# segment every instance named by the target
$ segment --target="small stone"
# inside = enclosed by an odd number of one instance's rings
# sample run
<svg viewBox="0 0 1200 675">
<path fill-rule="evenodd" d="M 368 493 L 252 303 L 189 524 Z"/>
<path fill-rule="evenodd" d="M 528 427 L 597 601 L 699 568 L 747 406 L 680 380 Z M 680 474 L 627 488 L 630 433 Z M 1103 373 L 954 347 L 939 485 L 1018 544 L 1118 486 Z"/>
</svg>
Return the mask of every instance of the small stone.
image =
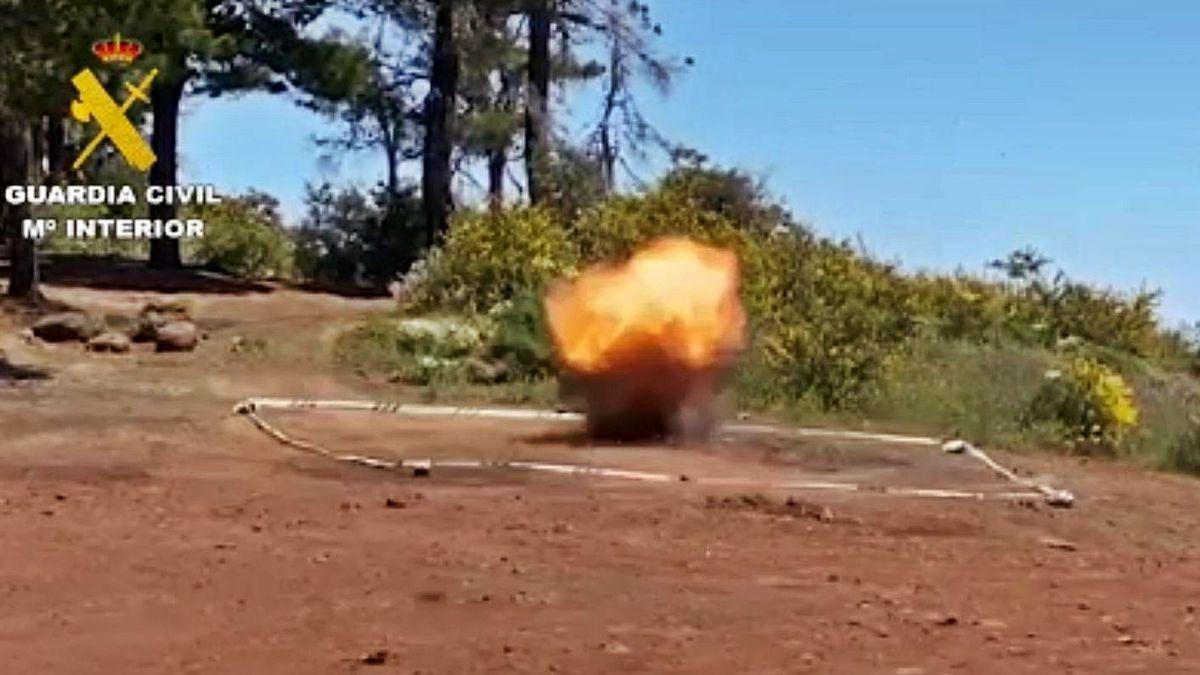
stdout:
<svg viewBox="0 0 1200 675">
<path fill-rule="evenodd" d="M 1067 551 L 1074 551 L 1078 548 L 1074 543 L 1066 540 L 1053 537 L 1042 537 L 1039 541 L 1044 545 L 1055 549 Z"/>
<path fill-rule="evenodd" d="M 434 603 L 440 603 L 446 601 L 446 596 L 445 592 L 438 590 L 428 590 L 417 593 L 415 597 L 419 602 Z"/>
<path fill-rule="evenodd" d="M 359 658 L 359 662 L 365 665 L 385 665 L 390 655 L 387 649 L 379 649 L 364 654 Z"/>
<path fill-rule="evenodd" d="M 89 351 L 103 353 L 125 353 L 131 350 L 131 341 L 127 335 L 113 331 L 106 331 L 95 336 L 88 340 L 86 347 Z"/>
<path fill-rule="evenodd" d="M 385 500 L 385 508 L 394 509 L 402 509 L 407 507 L 407 503 L 402 500 L 395 499 L 390 497 Z"/>
<path fill-rule="evenodd" d="M 924 615 L 924 618 L 929 622 L 938 626 L 952 626 L 957 625 L 958 621 L 957 617 L 952 614 L 939 612 L 929 612 Z"/>
<path fill-rule="evenodd" d="M 611 641 L 603 644 L 602 646 L 605 651 L 611 654 L 615 654 L 619 655 L 628 654 L 633 650 L 626 645 L 618 641 Z"/>
</svg>

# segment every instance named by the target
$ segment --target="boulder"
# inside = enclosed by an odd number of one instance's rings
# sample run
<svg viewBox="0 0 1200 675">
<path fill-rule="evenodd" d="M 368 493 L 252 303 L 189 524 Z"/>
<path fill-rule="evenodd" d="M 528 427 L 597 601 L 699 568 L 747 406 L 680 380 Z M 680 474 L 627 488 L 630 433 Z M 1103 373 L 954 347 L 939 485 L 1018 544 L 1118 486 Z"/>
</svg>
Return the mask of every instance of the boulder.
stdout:
<svg viewBox="0 0 1200 675">
<path fill-rule="evenodd" d="M 129 329 L 129 335 L 134 342 L 149 342 L 157 340 L 157 331 L 164 326 L 173 322 L 191 322 L 192 319 L 189 306 L 185 303 L 177 301 L 151 302 L 146 304 L 139 313 L 137 319 Z"/>
<path fill-rule="evenodd" d="M 90 339 L 87 343 L 87 350 L 95 352 L 118 353 L 124 353 L 130 351 L 131 347 L 131 340 L 126 334 L 114 331 L 106 331 Z"/>
<path fill-rule="evenodd" d="M 467 371 L 472 381 L 481 384 L 492 384 L 504 381 L 509 375 L 508 365 L 503 361 L 478 358 L 472 358 L 467 360 Z"/>
<path fill-rule="evenodd" d="M 171 321 L 157 328 L 154 339 L 156 346 L 156 351 L 162 352 L 183 351 L 193 351 L 199 339 L 199 332 L 195 324 L 189 321 Z"/>
<path fill-rule="evenodd" d="M 85 313 L 72 311 L 52 314 L 43 317 L 32 326 L 33 335 L 47 342 L 87 341 L 102 332 L 103 328 L 99 322 Z"/>
</svg>

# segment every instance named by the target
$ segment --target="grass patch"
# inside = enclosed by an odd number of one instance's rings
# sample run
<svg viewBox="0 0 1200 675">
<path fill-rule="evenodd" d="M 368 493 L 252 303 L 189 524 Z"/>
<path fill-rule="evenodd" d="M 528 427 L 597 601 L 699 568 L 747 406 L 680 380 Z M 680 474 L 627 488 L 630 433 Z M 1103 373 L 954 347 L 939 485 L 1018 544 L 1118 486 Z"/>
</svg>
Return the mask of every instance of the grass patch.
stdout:
<svg viewBox="0 0 1200 675">
<path fill-rule="evenodd" d="M 857 414 L 902 429 L 943 436 L 958 435 L 986 445 L 1012 447 L 1034 441 L 1041 442 L 1053 431 L 1046 429 L 1032 430 L 1023 426 L 1020 421 L 1046 370 L 1055 364 L 1053 355 L 1043 350 L 1013 345 L 978 344 L 955 341 L 916 341 L 900 356 L 873 396 Z"/>
<path fill-rule="evenodd" d="M 1141 373 L 1131 377 L 1142 416 L 1142 421 L 1137 431 L 1130 436 L 1120 449 L 1122 455 L 1139 463 L 1151 467 L 1200 475 L 1200 384 L 1190 377 L 1176 373 L 1165 373 L 1153 368 L 1147 368 Z"/>
<path fill-rule="evenodd" d="M 1162 456 L 1159 468 L 1200 476 L 1200 424 L 1193 423 L 1190 429 L 1183 433 L 1170 445 Z"/>
</svg>

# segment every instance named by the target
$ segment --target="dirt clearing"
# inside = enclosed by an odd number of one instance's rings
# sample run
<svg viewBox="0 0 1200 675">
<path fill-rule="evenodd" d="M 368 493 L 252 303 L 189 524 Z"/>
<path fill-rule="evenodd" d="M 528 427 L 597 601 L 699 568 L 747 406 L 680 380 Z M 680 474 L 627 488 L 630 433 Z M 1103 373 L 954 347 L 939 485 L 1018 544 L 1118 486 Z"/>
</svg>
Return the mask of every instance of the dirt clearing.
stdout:
<svg viewBox="0 0 1200 675">
<path fill-rule="evenodd" d="M 1002 457 L 1030 473 L 1050 477 L 1078 494 L 1076 508 L 1062 510 L 1031 502 L 942 500 L 710 487 L 682 481 L 661 485 L 505 471 L 436 471 L 427 478 L 339 464 L 284 448 L 231 412 L 234 401 L 255 395 L 367 398 L 376 393 L 330 370 L 322 353 L 339 326 L 387 304 L 278 290 L 194 297 L 196 315 L 210 337 L 191 355 L 86 356 L 79 348 L 27 344 L 8 330 L 1 346 L 7 363 L 0 372 L 0 673 L 676 672 L 951 673 L 1073 672 L 1188 673 L 1200 671 L 1200 488 L 1195 481 L 1106 464 L 1031 457 Z M 706 476 L 799 477 L 940 487 L 1004 487 L 982 467 L 932 450 L 881 444 L 723 440 L 711 451 L 585 444 L 561 426 L 404 418 L 354 413 L 282 413 L 270 417 L 298 436 L 339 449 L 395 457 L 533 458 Z M 152 293 L 51 288 L 54 299 L 97 309 L 134 307 Z M 237 337 L 260 337 L 272 348 L 261 358 L 243 359 L 228 348 Z"/>
</svg>

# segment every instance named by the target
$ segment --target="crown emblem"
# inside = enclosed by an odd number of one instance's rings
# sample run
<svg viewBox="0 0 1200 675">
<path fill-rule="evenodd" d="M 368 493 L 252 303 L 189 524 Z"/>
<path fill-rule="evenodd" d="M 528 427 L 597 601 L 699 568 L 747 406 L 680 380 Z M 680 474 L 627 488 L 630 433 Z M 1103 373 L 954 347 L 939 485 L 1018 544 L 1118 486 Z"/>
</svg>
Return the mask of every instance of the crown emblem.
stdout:
<svg viewBox="0 0 1200 675">
<path fill-rule="evenodd" d="M 92 52 L 104 63 L 123 65 L 127 65 L 133 62 L 142 52 L 142 44 L 134 40 L 123 40 L 118 32 L 110 39 L 94 42 L 92 46 Z"/>
</svg>

